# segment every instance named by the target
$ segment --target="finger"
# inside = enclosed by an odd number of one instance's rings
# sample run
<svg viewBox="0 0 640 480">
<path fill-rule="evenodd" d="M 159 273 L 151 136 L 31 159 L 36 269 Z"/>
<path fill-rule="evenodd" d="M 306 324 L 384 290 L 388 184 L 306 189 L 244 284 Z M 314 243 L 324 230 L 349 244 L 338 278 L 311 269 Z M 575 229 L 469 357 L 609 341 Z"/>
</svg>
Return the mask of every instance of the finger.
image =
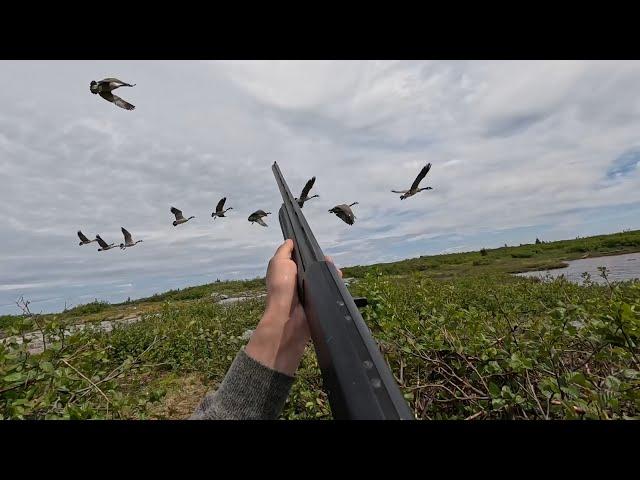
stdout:
<svg viewBox="0 0 640 480">
<path fill-rule="evenodd" d="M 288 239 L 278 248 L 273 257 L 274 259 L 278 259 L 282 258 L 287 259 L 291 259 L 292 253 L 294 246 L 292 239 Z"/>
<path fill-rule="evenodd" d="M 333 264 L 335 268 L 335 264 L 332 257 L 330 256 L 325 256 L 325 260 Z M 340 277 L 341 279 L 343 276 L 342 271 L 336 267 L 337 270 Z"/>
</svg>

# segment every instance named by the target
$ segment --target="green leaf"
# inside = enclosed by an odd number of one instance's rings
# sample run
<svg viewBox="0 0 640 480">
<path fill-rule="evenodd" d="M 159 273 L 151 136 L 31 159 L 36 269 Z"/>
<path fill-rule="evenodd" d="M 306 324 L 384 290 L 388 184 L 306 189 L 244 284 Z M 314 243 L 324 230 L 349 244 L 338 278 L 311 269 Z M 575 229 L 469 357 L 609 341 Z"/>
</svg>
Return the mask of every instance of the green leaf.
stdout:
<svg viewBox="0 0 640 480">
<path fill-rule="evenodd" d="M 605 386 L 610 390 L 617 391 L 619 388 L 621 383 L 619 379 L 613 376 L 607 376 L 605 380 Z"/>
<path fill-rule="evenodd" d="M 634 316 L 634 314 L 632 310 L 630 305 L 626 303 L 625 302 L 622 306 L 621 311 L 621 315 L 622 321 L 627 322 L 632 321 Z"/>
<path fill-rule="evenodd" d="M 4 377 L 3 380 L 8 383 L 20 382 L 21 381 L 25 378 L 22 372 L 15 372 L 11 374 Z"/>
<path fill-rule="evenodd" d="M 50 373 L 54 371 L 54 367 L 53 366 L 50 362 L 46 361 L 44 361 L 40 363 L 40 369 L 44 371 L 45 372 Z"/>
<path fill-rule="evenodd" d="M 580 372 L 571 372 L 571 373 L 567 375 L 567 382 L 577 384 L 583 386 L 588 386 L 587 381 L 584 375 Z"/>
<path fill-rule="evenodd" d="M 520 360 L 524 368 L 529 369 L 533 368 L 533 363 L 531 359 L 529 358 L 524 358 Z"/>
<path fill-rule="evenodd" d="M 575 386 L 571 385 L 572 386 L 562 387 L 561 386 L 561 390 L 571 398 L 578 398 L 579 396 L 579 391 Z"/>
<path fill-rule="evenodd" d="M 492 382 L 490 382 L 488 386 L 489 390 L 489 391 L 492 396 L 497 398 L 501 396 L 501 391 L 499 386 Z"/>
</svg>

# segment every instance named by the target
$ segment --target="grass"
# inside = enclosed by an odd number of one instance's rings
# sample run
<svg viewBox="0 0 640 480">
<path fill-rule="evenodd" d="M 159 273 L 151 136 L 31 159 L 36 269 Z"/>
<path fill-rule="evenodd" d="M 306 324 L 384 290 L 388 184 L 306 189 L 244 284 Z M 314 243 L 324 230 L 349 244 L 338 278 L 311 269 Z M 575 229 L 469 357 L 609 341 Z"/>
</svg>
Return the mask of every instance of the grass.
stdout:
<svg viewBox="0 0 640 480">
<path fill-rule="evenodd" d="M 389 264 L 344 269 L 345 275 L 360 278 L 350 288 L 353 294 L 365 296 L 370 300 L 363 313 L 406 398 L 418 419 L 617 419 L 640 418 L 640 282 L 633 281 L 604 285 L 574 285 L 561 279 L 545 282 L 508 275 L 513 271 L 560 264 L 568 259 L 640 249 L 640 231 L 608 236 L 506 248 L 420 258 Z M 25 345 L 0 345 L 0 418 L 92 418 L 145 419 L 184 418 L 191 413 L 206 391 L 219 383 L 243 342 L 242 333 L 255 327 L 265 307 L 262 298 L 224 307 L 211 301 L 212 293 L 235 294 L 265 290 L 263 278 L 244 282 L 222 282 L 175 291 L 119 305 L 91 304 L 38 319 L 50 335 L 62 324 L 141 314 L 141 321 L 106 334 L 89 328 L 63 341 L 51 340 L 45 353 L 30 356 Z M 281 417 L 289 419 L 327 419 L 332 417 L 312 348 L 308 348 Z M 15 331 L 28 318 L 0 316 L 2 328 Z"/>
</svg>

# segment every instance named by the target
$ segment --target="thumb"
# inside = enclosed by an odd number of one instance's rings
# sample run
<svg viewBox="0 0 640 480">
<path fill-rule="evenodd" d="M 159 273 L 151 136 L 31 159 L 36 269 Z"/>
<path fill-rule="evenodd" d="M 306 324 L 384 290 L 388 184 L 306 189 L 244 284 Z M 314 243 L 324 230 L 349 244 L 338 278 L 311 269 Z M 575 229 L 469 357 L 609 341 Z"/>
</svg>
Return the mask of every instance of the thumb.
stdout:
<svg viewBox="0 0 640 480">
<path fill-rule="evenodd" d="M 287 259 L 291 259 L 292 254 L 294 246 L 293 240 L 288 239 L 278 248 L 273 257 L 275 259 L 280 259 L 282 258 Z"/>
</svg>

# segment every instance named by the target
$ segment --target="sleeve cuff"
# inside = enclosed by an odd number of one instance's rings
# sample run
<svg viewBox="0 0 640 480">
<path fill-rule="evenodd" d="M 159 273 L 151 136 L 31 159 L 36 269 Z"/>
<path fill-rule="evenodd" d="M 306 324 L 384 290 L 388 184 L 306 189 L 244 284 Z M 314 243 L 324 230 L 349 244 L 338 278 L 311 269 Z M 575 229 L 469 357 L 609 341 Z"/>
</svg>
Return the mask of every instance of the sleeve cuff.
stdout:
<svg viewBox="0 0 640 480">
<path fill-rule="evenodd" d="M 237 355 L 217 391 L 207 394 L 191 419 L 249 420 L 270 420 L 277 419 L 283 408 L 293 382 L 295 378 L 266 367 L 249 356 L 241 349 Z"/>
</svg>

